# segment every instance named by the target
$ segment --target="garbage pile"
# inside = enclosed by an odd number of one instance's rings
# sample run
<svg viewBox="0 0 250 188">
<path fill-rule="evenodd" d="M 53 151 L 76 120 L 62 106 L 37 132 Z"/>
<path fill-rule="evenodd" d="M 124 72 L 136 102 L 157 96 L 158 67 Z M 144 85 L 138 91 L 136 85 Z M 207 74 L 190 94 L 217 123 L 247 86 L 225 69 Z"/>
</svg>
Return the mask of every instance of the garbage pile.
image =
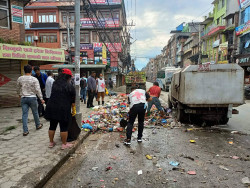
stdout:
<svg viewBox="0 0 250 188">
<path fill-rule="evenodd" d="M 116 95 L 110 96 L 110 98 L 105 105 L 101 106 L 96 106 L 91 109 L 93 110 L 91 113 L 88 117 L 88 118 L 83 121 L 82 122 L 82 128 L 86 131 L 90 131 L 95 132 L 98 130 L 100 130 L 108 132 L 123 132 L 125 126 L 121 126 L 121 122 L 123 121 L 127 121 L 129 117 L 128 113 L 129 111 L 129 106 L 127 102 L 127 95 L 125 94 L 118 94 L 120 95 Z M 171 111 L 170 109 L 164 109 L 165 111 L 164 116 L 161 116 L 158 111 L 156 107 L 154 105 L 152 106 L 150 114 L 147 114 L 144 122 L 145 128 L 153 128 L 156 126 L 168 127 L 172 127 L 174 122 L 170 115 Z M 137 125 L 137 120 L 135 123 L 135 128 Z"/>
<path fill-rule="evenodd" d="M 103 106 L 96 106 L 91 110 L 93 110 L 86 120 L 82 121 L 82 127 L 85 131 L 89 131 L 96 132 L 97 130 L 101 130 L 111 132 L 116 131 L 121 133 L 124 129 L 120 126 L 120 122 L 123 118 L 123 120 L 127 120 L 128 119 L 128 115 L 129 109 L 127 102 L 127 98 L 126 94 L 118 94 L 120 95 L 115 95 L 111 96 L 109 101 Z"/>
</svg>

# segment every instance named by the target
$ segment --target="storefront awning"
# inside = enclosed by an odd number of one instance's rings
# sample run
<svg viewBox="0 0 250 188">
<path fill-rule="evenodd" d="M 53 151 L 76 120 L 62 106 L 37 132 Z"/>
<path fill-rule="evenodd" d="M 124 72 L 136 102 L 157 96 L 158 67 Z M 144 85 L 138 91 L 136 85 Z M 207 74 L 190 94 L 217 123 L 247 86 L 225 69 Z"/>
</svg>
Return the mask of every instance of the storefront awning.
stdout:
<svg viewBox="0 0 250 188">
<path fill-rule="evenodd" d="M 81 63 L 80 68 L 84 68 L 88 69 L 86 68 L 101 69 L 105 69 L 106 67 L 106 65 L 91 64 L 82 64 Z M 63 64 L 65 65 L 54 65 L 53 68 L 66 68 L 71 69 L 75 68 L 75 65 L 67 64 Z"/>
</svg>

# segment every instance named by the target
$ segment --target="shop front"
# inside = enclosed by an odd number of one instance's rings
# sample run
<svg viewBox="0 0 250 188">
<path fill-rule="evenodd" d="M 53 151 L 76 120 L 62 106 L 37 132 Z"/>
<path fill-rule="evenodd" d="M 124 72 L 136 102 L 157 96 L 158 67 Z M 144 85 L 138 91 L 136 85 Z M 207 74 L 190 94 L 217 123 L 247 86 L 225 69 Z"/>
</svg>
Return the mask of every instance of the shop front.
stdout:
<svg viewBox="0 0 250 188">
<path fill-rule="evenodd" d="M 33 66 L 45 64 L 56 63 L 61 63 L 65 61 L 64 50 L 58 49 L 53 49 L 34 47 L 29 46 L 15 45 L 5 44 L 1 43 L 0 46 L 0 107 L 11 107 L 20 105 L 20 100 L 18 95 L 16 91 L 16 82 L 19 76 L 24 75 L 23 69 L 24 65 L 30 64 Z"/>
<path fill-rule="evenodd" d="M 238 56 L 236 62 L 243 68 L 245 73 L 244 76 L 244 83 L 246 84 L 250 84 L 250 52 L 249 54 L 245 54 L 241 55 Z"/>
</svg>

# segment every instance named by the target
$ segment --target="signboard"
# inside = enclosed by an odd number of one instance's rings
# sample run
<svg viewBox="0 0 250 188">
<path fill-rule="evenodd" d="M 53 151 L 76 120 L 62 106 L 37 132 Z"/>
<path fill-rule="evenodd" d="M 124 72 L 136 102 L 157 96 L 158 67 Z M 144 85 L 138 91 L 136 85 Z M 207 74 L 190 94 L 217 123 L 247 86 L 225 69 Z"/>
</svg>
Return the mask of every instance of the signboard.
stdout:
<svg viewBox="0 0 250 188">
<path fill-rule="evenodd" d="M 11 81 L 11 79 L 1 74 L 0 75 L 0 87 Z"/>
<path fill-rule="evenodd" d="M 102 48 L 102 60 L 103 64 L 107 65 L 107 50 L 105 45 L 103 43 Z"/>
<path fill-rule="evenodd" d="M 90 3 L 93 4 L 111 4 L 109 5 L 116 4 L 121 4 L 121 1 L 123 0 L 90 0 Z"/>
<path fill-rule="evenodd" d="M 91 28 L 98 27 L 102 28 L 103 27 L 107 27 L 111 28 L 118 27 L 120 26 L 120 22 L 119 19 L 107 18 L 101 18 L 98 20 L 95 18 L 81 18 L 80 21 L 80 27 L 83 28 Z"/>
<path fill-rule="evenodd" d="M 50 61 L 55 62 L 63 62 L 65 61 L 65 57 L 64 50 L 60 49 L 53 49 L 36 47 L 30 46 L 12 45 L 8 44 L 4 44 L 0 43 L 0 59 L 11 59 L 30 60 Z"/>
<path fill-rule="evenodd" d="M 11 5 L 12 23 L 13 22 L 23 24 L 23 7 L 18 6 L 14 5 Z"/>
<path fill-rule="evenodd" d="M 110 52 L 122 52 L 122 47 L 121 43 L 105 43 L 107 47 Z M 103 44 L 101 43 L 93 43 L 94 48 L 94 52 L 98 52 L 98 49 L 99 51 L 101 47 L 102 49 Z"/>
<path fill-rule="evenodd" d="M 210 63 L 206 63 L 204 64 L 200 64 L 198 68 L 198 71 L 201 72 L 210 71 Z"/>
<path fill-rule="evenodd" d="M 80 50 L 93 50 L 93 44 L 80 44 Z"/>
<path fill-rule="evenodd" d="M 219 39 L 215 41 L 214 41 L 212 45 L 213 47 L 214 48 L 219 47 L 220 43 L 220 39 Z"/>
<path fill-rule="evenodd" d="M 238 0 L 240 5 L 240 8 L 243 9 L 247 7 L 249 4 L 250 6 L 250 0 Z"/>
<path fill-rule="evenodd" d="M 225 43 L 221 43 L 219 46 L 219 51 L 221 51 L 223 56 L 227 56 L 228 54 L 228 42 L 223 42 Z"/>
<path fill-rule="evenodd" d="M 237 36 L 245 33 L 249 31 L 250 29 L 250 19 L 246 24 L 242 25 L 239 26 L 235 28 L 236 34 Z"/>
</svg>

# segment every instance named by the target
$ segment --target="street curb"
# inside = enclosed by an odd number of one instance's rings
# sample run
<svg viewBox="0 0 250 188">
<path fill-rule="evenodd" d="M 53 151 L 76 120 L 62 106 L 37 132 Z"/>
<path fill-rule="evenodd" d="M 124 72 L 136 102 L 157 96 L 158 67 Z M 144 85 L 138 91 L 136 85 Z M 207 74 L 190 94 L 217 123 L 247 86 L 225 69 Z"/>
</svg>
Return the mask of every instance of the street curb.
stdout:
<svg viewBox="0 0 250 188">
<path fill-rule="evenodd" d="M 49 180 L 61 167 L 69 158 L 71 154 L 75 153 L 76 150 L 90 134 L 90 132 L 82 132 L 79 136 L 76 142 L 72 148 L 68 151 L 64 157 L 62 157 L 60 161 L 45 175 L 34 187 L 37 188 L 42 188 Z"/>
</svg>

